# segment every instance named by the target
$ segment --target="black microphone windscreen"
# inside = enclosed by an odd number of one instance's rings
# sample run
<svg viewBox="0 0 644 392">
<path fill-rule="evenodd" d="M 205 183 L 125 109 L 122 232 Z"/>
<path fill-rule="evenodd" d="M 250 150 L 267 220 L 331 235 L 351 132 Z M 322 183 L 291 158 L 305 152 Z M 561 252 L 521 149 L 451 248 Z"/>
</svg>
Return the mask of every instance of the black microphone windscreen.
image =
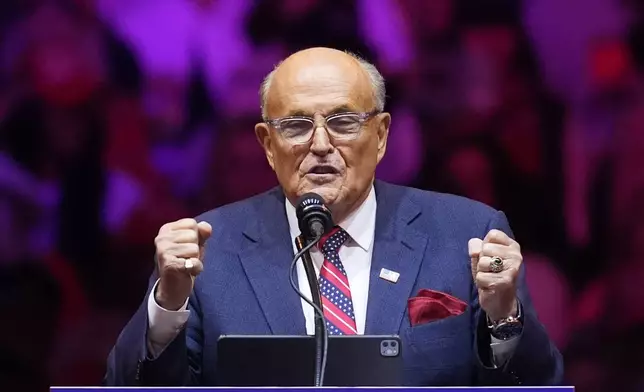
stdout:
<svg viewBox="0 0 644 392">
<path fill-rule="evenodd" d="M 329 231 L 333 228 L 333 223 L 331 213 L 325 205 L 324 200 L 321 196 L 315 193 L 306 193 L 299 198 L 296 207 L 296 214 L 300 230 L 307 239 L 319 238 L 323 234 Z"/>
</svg>

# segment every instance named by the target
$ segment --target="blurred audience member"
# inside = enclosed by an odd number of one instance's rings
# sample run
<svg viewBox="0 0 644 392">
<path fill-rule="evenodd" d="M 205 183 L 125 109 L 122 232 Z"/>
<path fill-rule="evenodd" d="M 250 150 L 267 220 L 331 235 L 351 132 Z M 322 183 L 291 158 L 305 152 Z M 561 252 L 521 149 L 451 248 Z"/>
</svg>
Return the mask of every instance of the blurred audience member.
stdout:
<svg viewBox="0 0 644 392">
<path fill-rule="evenodd" d="M 443 173 L 448 184 L 447 192 L 452 192 L 481 202 L 498 208 L 498 196 L 496 192 L 496 185 L 495 170 L 491 152 L 487 151 L 481 146 L 475 144 L 471 144 L 455 148 L 451 154 L 447 157 Z"/>
<path fill-rule="evenodd" d="M 573 292 L 567 278 L 557 266 L 554 260 L 536 253 L 527 253 L 524 257 L 527 274 L 527 285 L 540 321 L 542 322 L 551 338 L 562 352 L 567 347 L 573 325 L 570 317 L 574 305 L 572 301 Z"/>
<path fill-rule="evenodd" d="M 464 73 L 457 79 L 462 86 L 464 107 L 484 120 L 496 113 L 502 103 L 502 89 L 503 76 L 511 70 L 518 46 L 519 34 L 512 2 L 496 0 L 504 5 L 504 12 L 497 12 L 498 8 L 490 8 L 489 4 L 478 2 L 471 3 L 467 2 L 462 3 L 461 18 L 462 27 L 460 37 L 463 53 L 462 65 Z"/>
<path fill-rule="evenodd" d="M 631 59 L 623 42 L 619 38 L 607 37 L 593 42 L 587 55 L 589 76 L 586 86 L 587 94 L 584 101 L 570 107 L 566 126 L 564 130 L 564 156 L 563 169 L 566 180 L 565 198 L 567 217 L 566 221 L 569 240 L 578 248 L 584 248 L 593 243 L 599 234 L 595 230 L 602 222 L 594 222 L 592 215 L 592 197 L 597 188 L 596 181 L 606 175 L 615 144 L 615 131 L 623 114 L 623 109 L 629 105 L 633 92 L 632 82 L 637 78 Z"/>
<path fill-rule="evenodd" d="M 212 103 L 200 74 L 195 74 L 186 89 L 170 80 L 158 80 L 151 82 L 152 86 L 147 90 L 145 101 L 147 117 L 150 121 L 149 128 L 151 162 L 157 172 L 163 176 L 173 196 L 186 205 L 191 205 L 192 201 L 197 200 L 203 185 L 202 179 L 207 175 L 207 164 L 215 134 L 215 117 Z"/>
<path fill-rule="evenodd" d="M 419 0 L 405 1 L 397 0 L 396 4 L 402 17 L 408 42 L 403 44 L 412 47 L 412 55 L 405 68 L 396 73 L 385 76 L 393 80 L 392 96 L 394 100 L 399 99 L 413 108 L 423 121 L 434 121 L 455 116 L 462 96 L 457 82 L 463 75 L 459 62 L 461 48 L 458 44 L 458 32 L 455 28 L 456 1 L 452 0 L 423 1 Z M 434 134 L 443 130 L 435 128 Z"/>
<path fill-rule="evenodd" d="M 396 123 L 392 126 L 387 141 L 387 152 L 377 167 L 376 175 L 379 179 L 393 183 L 402 185 L 409 184 L 416 180 L 422 168 L 425 142 L 423 136 L 423 131 L 421 125 L 413 112 L 408 108 L 402 106 L 391 109 L 392 114 L 396 119 Z"/>
<path fill-rule="evenodd" d="M 104 375 L 104 361 L 109 352 L 113 340 L 117 338 L 118 332 L 129 316 L 129 313 L 122 311 L 118 312 L 101 310 L 88 313 L 71 328 L 66 329 L 60 335 L 50 360 L 51 385 L 80 386 L 97 385 Z"/>
<path fill-rule="evenodd" d="M 165 220 L 187 215 L 187 209 L 173 195 L 171 183 L 160 174 L 151 162 L 150 148 L 150 136 L 147 119 L 137 97 L 117 96 L 110 99 L 106 107 L 107 142 L 102 157 L 106 175 L 104 202 L 101 209 L 101 215 L 107 237 L 109 254 L 104 257 L 110 260 L 120 260 L 128 265 L 128 273 L 123 275 L 121 263 L 107 263 L 101 266 L 102 280 L 95 285 L 104 296 L 102 300 L 106 304 L 126 306 L 137 298 L 137 288 L 146 281 L 150 271 L 149 254 L 154 251 L 151 240 Z M 115 291 L 107 285 L 115 281 L 121 282 L 121 290 Z"/>
<path fill-rule="evenodd" d="M 10 386 L 18 388 L 12 390 L 27 390 L 38 386 L 49 385 L 47 362 L 57 338 L 60 306 L 60 293 L 58 284 L 41 264 L 27 262 L 11 266 L 0 267 L 0 306 L 11 315 L 0 326 L 0 362 L 12 364 L 8 367 L 3 367 L 0 376 L 3 388 Z M 27 320 L 33 320 L 33 314 L 38 314 L 38 322 L 23 322 Z"/>
<path fill-rule="evenodd" d="M 357 21 L 359 29 L 359 34 L 378 60 L 379 69 L 386 79 L 398 76 L 408 70 L 416 54 L 414 50 L 414 44 L 409 26 L 408 19 L 403 13 L 401 8 L 404 4 L 399 4 L 399 0 L 356 0 L 356 11 L 358 15 Z"/>
<path fill-rule="evenodd" d="M 274 173 L 268 163 L 264 152 L 259 144 L 254 132 L 254 126 L 260 120 L 256 116 L 251 117 L 231 117 L 223 120 L 221 132 L 218 137 L 212 157 L 213 161 L 208 176 L 208 188 L 203 205 L 214 205 L 218 206 L 237 201 L 268 190 L 277 185 Z"/>
<path fill-rule="evenodd" d="M 611 156 L 611 182 L 612 190 L 610 195 L 611 205 L 609 209 L 613 225 L 622 226 L 633 220 L 633 206 L 640 206 L 639 202 L 644 188 L 644 170 L 637 169 L 644 166 L 644 86 L 641 81 L 632 103 L 628 105 L 616 127 L 616 133 Z"/>
<path fill-rule="evenodd" d="M 588 92 L 587 51 L 591 41 L 599 37 L 620 37 L 625 33 L 629 23 L 622 1 L 604 0 L 569 0 L 565 2 L 558 0 L 542 0 L 538 1 L 523 1 L 522 17 L 525 28 L 537 52 L 539 64 L 548 87 L 569 105 L 573 107 L 584 101 Z"/>
<path fill-rule="evenodd" d="M 192 72 L 198 65 L 202 65 L 210 98 L 214 101 L 219 96 L 223 96 L 230 87 L 229 83 L 232 73 L 245 62 L 252 49 L 247 41 L 243 23 L 252 6 L 252 0 L 95 0 L 99 4 L 98 8 L 102 17 L 129 46 L 134 52 L 144 74 L 152 80 L 166 77 L 182 83 L 188 83 Z"/>
<path fill-rule="evenodd" d="M 363 42 L 358 34 L 358 14 L 355 0 L 335 0 L 332 5 L 322 0 L 260 0 L 248 20 L 247 29 L 256 45 L 272 44 L 279 42 L 285 45 L 287 52 L 291 53 L 305 48 L 318 46 L 331 47 L 341 50 L 348 50 L 359 54 L 366 59 L 373 59 L 373 53 Z"/>
<path fill-rule="evenodd" d="M 261 84 L 265 76 L 284 58 L 288 56 L 285 47 L 277 43 L 275 44 L 267 44 L 260 47 L 256 48 L 244 66 L 240 67 L 231 77 L 231 88 L 224 97 L 221 97 L 217 102 L 219 110 L 223 116 L 230 117 L 234 117 L 257 116 L 259 112 L 258 95 L 258 90 L 257 86 Z"/>
</svg>

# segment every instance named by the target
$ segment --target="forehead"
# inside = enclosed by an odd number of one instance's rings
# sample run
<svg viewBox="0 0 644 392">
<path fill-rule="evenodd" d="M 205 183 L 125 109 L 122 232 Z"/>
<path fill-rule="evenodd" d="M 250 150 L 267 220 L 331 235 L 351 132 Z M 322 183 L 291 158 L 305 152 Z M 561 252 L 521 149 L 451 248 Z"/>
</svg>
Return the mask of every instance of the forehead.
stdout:
<svg viewBox="0 0 644 392">
<path fill-rule="evenodd" d="M 343 108 L 355 111 L 369 111 L 373 109 L 373 91 L 368 77 L 364 71 L 357 63 L 348 60 L 336 62 L 313 62 L 306 64 L 287 64 L 276 71 L 268 93 L 267 110 L 271 117 L 302 114 L 312 115 L 317 113 L 328 114 L 338 108 Z"/>
</svg>

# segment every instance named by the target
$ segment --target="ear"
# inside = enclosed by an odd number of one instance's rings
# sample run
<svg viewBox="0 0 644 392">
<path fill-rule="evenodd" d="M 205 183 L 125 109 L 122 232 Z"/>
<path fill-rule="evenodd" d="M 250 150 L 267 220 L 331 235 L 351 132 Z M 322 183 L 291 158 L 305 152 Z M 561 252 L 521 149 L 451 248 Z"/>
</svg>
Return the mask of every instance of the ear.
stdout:
<svg viewBox="0 0 644 392">
<path fill-rule="evenodd" d="M 273 142 L 271 133 L 269 128 L 267 124 L 263 123 L 259 123 L 255 125 L 255 133 L 258 141 L 264 150 L 267 160 L 271 168 L 275 171 L 274 163 L 274 159 L 272 149 L 272 144 Z"/>
<path fill-rule="evenodd" d="M 387 141 L 390 126 L 391 122 L 391 116 L 388 112 L 384 112 L 378 115 L 377 131 L 378 143 L 378 149 L 377 162 L 379 163 L 384 156 L 386 151 Z"/>
</svg>

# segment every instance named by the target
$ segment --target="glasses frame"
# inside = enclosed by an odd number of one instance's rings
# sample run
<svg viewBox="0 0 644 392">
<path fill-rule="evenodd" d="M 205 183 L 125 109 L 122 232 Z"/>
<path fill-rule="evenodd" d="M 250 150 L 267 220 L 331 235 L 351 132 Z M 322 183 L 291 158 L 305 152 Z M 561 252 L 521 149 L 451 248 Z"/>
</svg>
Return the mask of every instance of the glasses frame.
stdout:
<svg viewBox="0 0 644 392">
<path fill-rule="evenodd" d="M 352 137 L 348 138 L 341 138 L 340 140 L 350 141 L 358 138 L 362 131 L 364 123 L 373 117 L 381 113 L 381 111 L 375 109 L 368 112 L 347 112 L 335 113 L 322 118 L 322 124 L 321 124 L 331 138 L 338 139 L 329 132 L 328 121 L 340 117 L 350 115 L 357 115 L 359 118 L 358 131 L 352 134 Z M 310 143 L 315 133 L 315 131 L 319 126 L 315 118 L 310 116 L 286 116 L 273 119 L 264 119 L 264 123 L 276 129 L 282 137 L 281 122 L 287 120 L 298 120 L 310 122 L 314 130 L 306 141 L 296 142 L 290 139 L 284 137 L 284 139 L 293 144 L 298 145 Z"/>
</svg>

